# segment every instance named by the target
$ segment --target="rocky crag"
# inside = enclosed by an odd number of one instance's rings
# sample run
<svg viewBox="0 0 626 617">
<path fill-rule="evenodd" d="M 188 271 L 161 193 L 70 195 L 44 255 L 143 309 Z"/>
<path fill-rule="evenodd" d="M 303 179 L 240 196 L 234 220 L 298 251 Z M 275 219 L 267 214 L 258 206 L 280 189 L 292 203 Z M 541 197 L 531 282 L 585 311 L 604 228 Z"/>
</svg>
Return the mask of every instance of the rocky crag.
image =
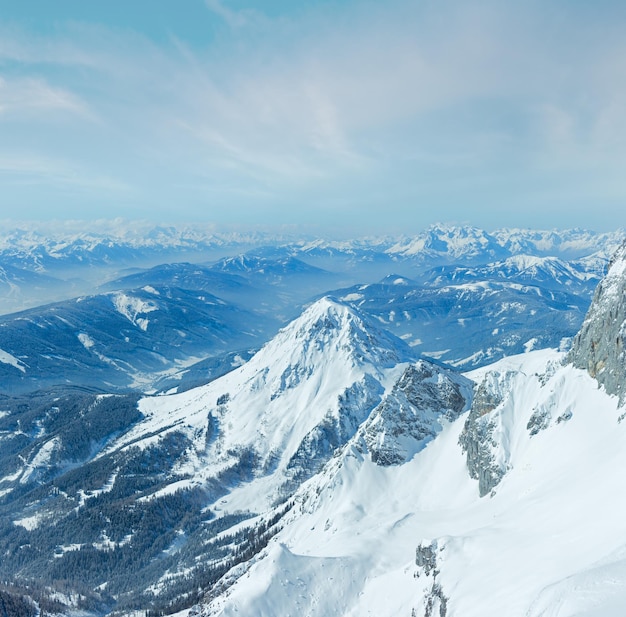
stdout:
<svg viewBox="0 0 626 617">
<path fill-rule="evenodd" d="M 626 399 L 626 356 L 624 350 L 624 340 L 626 336 L 626 242 L 617 251 L 610 262 L 606 276 L 597 287 L 592 303 L 581 328 L 574 340 L 572 348 L 566 359 L 576 367 L 586 370 L 601 384 L 609 394 L 617 395 L 622 405 Z"/>
</svg>

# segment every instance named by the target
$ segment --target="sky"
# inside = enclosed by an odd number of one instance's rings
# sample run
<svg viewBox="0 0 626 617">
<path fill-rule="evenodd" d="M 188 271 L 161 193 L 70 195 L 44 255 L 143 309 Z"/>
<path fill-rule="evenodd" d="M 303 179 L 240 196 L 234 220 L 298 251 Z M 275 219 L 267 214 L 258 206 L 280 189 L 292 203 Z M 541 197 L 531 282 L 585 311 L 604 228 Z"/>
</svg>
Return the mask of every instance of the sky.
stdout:
<svg viewBox="0 0 626 617">
<path fill-rule="evenodd" d="M 81 0 L 0 0 L 0 219 L 26 220 L 127 218 L 167 223 L 207 222 L 233 226 L 292 226 L 361 232 L 412 232 L 436 222 L 468 223 L 482 227 L 586 228 L 604 232 L 624 226 L 626 191 L 626 2 L 603 0 L 385 0 L 290 0 L 147 0 L 92 2 Z"/>
</svg>

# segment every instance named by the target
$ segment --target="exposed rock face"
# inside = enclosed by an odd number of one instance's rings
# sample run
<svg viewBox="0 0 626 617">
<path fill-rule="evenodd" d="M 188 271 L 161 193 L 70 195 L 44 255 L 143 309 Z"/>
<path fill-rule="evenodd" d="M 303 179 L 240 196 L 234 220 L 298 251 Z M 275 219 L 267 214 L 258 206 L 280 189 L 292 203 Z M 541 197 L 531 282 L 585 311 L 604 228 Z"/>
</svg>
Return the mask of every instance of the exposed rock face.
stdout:
<svg viewBox="0 0 626 617">
<path fill-rule="evenodd" d="M 624 351 L 624 342 L 626 335 L 626 244 L 623 244 L 612 258 L 607 274 L 597 287 L 592 303 L 581 328 L 575 339 L 567 360 L 577 367 L 586 370 L 604 386 L 607 392 L 618 396 L 621 404 L 626 400 L 626 357 Z"/>
<path fill-rule="evenodd" d="M 494 435 L 497 428 L 497 419 L 494 412 L 503 401 L 502 381 L 507 381 L 507 376 L 496 373 L 488 373 L 483 381 L 477 388 L 469 415 L 459 438 L 459 442 L 467 456 L 467 465 L 470 477 L 479 481 L 479 493 L 481 497 L 489 493 L 500 481 L 507 470 L 498 459 L 497 455 L 498 445 Z"/>
<path fill-rule="evenodd" d="M 434 540 L 429 544 L 421 543 L 416 550 L 416 563 L 418 570 L 415 577 L 425 576 L 430 584 L 430 588 L 425 587 L 423 599 L 419 612 L 414 609 L 412 611 L 412 616 L 415 617 L 419 614 L 425 617 L 446 617 L 449 599 L 444 593 L 441 585 L 437 578 L 439 573 L 438 564 L 438 556 L 443 547 L 439 545 L 438 541 Z"/>
<path fill-rule="evenodd" d="M 471 395 L 470 381 L 458 375 L 424 361 L 420 361 L 407 367 L 391 391 L 372 413 L 362 429 L 362 436 L 373 461 L 382 466 L 397 465 L 405 462 L 420 450 L 440 432 L 442 419 L 455 420 L 468 406 Z"/>
<path fill-rule="evenodd" d="M 367 413 L 377 405 L 383 392 L 382 386 L 370 375 L 365 375 L 363 380 L 354 384 L 339 396 L 339 404 L 338 415 L 330 413 L 304 437 L 297 451 L 291 458 L 287 466 L 287 474 L 288 480 L 281 490 L 287 494 L 294 491 L 300 484 L 320 471 L 336 449 L 346 443 L 355 433 L 360 423 L 364 421 Z"/>
<path fill-rule="evenodd" d="M 425 575 L 428 576 L 431 571 L 435 571 L 437 566 L 437 554 L 438 546 L 436 541 L 434 541 L 429 544 L 420 544 L 416 549 L 416 559 L 415 561 L 417 566 L 423 569 Z"/>
<path fill-rule="evenodd" d="M 551 413 L 546 409 L 542 408 L 540 409 L 536 409 L 531 416 L 527 424 L 527 429 L 529 432 L 531 437 L 538 434 L 539 432 L 548 428 L 551 420 Z"/>
</svg>

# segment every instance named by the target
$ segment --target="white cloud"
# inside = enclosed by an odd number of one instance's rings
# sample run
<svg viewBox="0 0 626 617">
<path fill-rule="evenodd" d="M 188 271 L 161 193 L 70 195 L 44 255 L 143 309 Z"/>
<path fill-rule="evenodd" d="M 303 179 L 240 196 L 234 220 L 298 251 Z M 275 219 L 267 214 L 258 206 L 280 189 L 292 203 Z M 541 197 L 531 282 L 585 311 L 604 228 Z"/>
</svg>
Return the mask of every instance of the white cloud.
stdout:
<svg viewBox="0 0 626 617">
<path fill-rule="evenodd" d="M 89 108 L 83 100 L 68 90 L 51 85 L 41 78 L 30 77 L 6 79 L 0 76 L 0 114 L 31 112 L 61 111 L 86 117 L 90 116 Z"/>
</svg>

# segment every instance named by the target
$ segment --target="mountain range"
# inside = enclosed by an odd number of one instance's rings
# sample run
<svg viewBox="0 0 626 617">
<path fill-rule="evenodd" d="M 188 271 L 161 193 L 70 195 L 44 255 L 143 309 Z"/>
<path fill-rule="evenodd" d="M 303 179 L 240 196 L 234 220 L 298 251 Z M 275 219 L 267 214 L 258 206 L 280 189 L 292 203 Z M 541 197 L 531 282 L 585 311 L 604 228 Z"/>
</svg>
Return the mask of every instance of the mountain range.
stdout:
<svg viewBox="0 0 626 617">
<path fill-rule="evenodd" d="M 0 247 L 0 259 L 21 265 L 4 268 L 12 276 L 4 302 L 24 304 L 26 297 L 38 297 L 39 306 L 0 317 L 0 393 L 15 395 L 55 386 L 87 386 L 105 392 L 148 391 L 190 387 L 211 380 L 230 367 L 237 356 L 246 358 L 315 299 L 330 293 L 379 321 L 422 355 L 467 370 L 528 349 L 565 346 L 576 333 L 620 234 L 597 234 L 578 230 L 559 232 L 502 231 L 491 234 L 478 229 L 437 226 L 410 241 L 368 239 L 356 241 L 299 241 L 263 236 L 204 236 L 196 230 L 150 229 L 143 234 L 115 236 L 81 233 L 63 236 L 54 241 L 32 233 L 10 233 Z M 141 268 L 137 264 L 184 255 L 207 256 L 210 251 L 230 251 L 256 243 L 253 249 L 205 263 L 172 261 Z M 59 296 L 85 288 L 90 292 L 59 301 Z"/>
<path fill-rule="evenodd" d="M 138 612 L 192 616 L 356 615 L 558 617 L 618 617 L 626 604 L 626 506 L 620 471 L 626 462 L 625 402 L 626 244 L 613 251 L 616 237 L 579 232 L 498 232 L 439 227 L 412 241 L 272 246 L 205 264 L 172 263 L 137 271 L 105 283 L 98 293 L 4 317 L 0 327 L 0 368 L 4 371 L 0 415 L 0 603 L 7 615 L 134 615 Z M 369 265 L 376 279 L 352 283 Z"/>
</svg>

